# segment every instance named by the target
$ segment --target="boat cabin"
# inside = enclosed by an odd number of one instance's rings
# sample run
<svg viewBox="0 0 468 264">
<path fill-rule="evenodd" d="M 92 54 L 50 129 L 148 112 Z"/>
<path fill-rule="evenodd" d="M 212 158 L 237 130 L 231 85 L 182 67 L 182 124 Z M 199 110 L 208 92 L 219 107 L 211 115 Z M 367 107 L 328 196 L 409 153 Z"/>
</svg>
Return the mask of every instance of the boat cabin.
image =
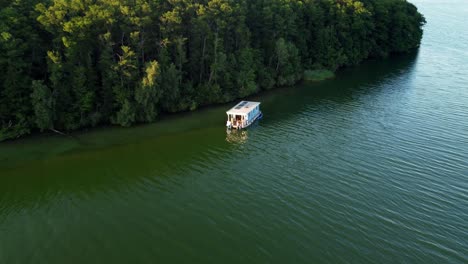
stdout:
<svg viewBox="0 0 468 264">
<path fill-rule="evenodd" d="M 228 117 L 226 125 L 229 128 L 240 129 L 245 128 L 251 125 L 256 120 L 262 117 L 262 114 L 260 110 L 260 103 L 258 102 L 242 101 L 228 111 L 226 112 Z"/>
</svg>

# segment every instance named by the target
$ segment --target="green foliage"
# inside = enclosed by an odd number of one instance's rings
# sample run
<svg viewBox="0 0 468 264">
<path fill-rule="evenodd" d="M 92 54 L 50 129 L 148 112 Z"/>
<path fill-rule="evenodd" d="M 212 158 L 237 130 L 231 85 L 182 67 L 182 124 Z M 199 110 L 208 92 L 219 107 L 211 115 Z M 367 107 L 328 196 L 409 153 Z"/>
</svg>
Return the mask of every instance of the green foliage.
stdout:
<svg viewBox="0 0 468 264">
<path fill-rule="evenodd" d="M 326 70 L 322 69 L 320 70 L 305 70 L 303 79 L 306 81 L 321 81 L 327 79 L 333 78 L 335 76 L 333 72 L 329 70 Z"/>
<path fill-rule="evenodd" d="M 253 62 L 253 53 L 251 49 L 245 48 L 240 51 L 237 62 L 237 69 L 236 74 L 237 86 L 239 90 L 238 97 L 244 97 L 254 93 L 257 91 L 257 86 L 255 82 L 255 78 L 256 74 L 254 66 L 252 68 Z"/>
<path fill-rule="evenodd" d="M 161 88 L 163 92 L 163 101 L 161 102 L 161 106 L 164 111 L 171 112 L 175 112 L 181 109 L 180 100 L 181 102 L 181 95 L 180 78 L 181 80 L 180 72 L 176 68 L 175 64 L 171 63 L 166 69 L 162 69 L 161 76 Z"/>
<path fill-rule="evenodd" d="M 35 21 L 36 15 L 32 12 L 31 7 L 37 4 L 38 0 L 17 0 L 15 1 L 2 1 L 0 12 L 0 120 L 0 141 L 9 138 L 15 138 L 28 133 L 34 126 L 32 119 L 32 104 L 30 96 L 32 79 L 36 79 L 44 78 L 43 72 L 44 66 L 44 37 L 43 32 Z"/>
<path fill-rule="evenodd" d="M 41 131 L 53 128 L 54 119 L 53 121 L 54 113 L 54 99 L 50 90 L 46 85 L 44 85 L 42 81 L 32 81 L 32 90 L 31 98 L 34 111 L 34 120 L 36 125 Z"/>
<path fill-rule="evenodd" d="M 131 125 L 135 122 L 136 118 L 135 108 L 129 100 L 124 100 L 120 109 L 112 120 L 113 123 L 118 124 L 122 126 L 127 127 Z"/>
<path fill-rule="evenodd" d="M 414 5 L 402 0 L 160 0 L 17 0 L 2 2 L 0 12 L 0 69 L 2 73 L 0 77 L 0 140 L 17 137 L 35 130 L 57 129 L 64 131 L 110 123 L 125 126 L 140 122 L 153 122 L 159 113 L 193 110 L 203 105 L 230 101 L 275 87 L 292 85 L 304 78 L 311 79 L 326 77 L 338 68 L 356 64 L 370 57 L 387 56 L 392 53 L 408 51 L 419 46 L 425 21 Z M 305 71 L 302 69 L 326 69 L 331 71 Z"/>
<path fill-rule="evenodd" d="M 277 84 L 281 86 L 292 85 L 296 83 L 301 77 L 302 72 L 300 64 L 301 64 L 298 50 L 294 44 L 290 42 L 286 42 L 282 37 L 276 43 L 276 64 Z"/>
<path fill-rule="evenodd" d="M 144 122 L 149 122 L 154 121 L 157 115 L 158 110 L 157 109 L 161 92 L 158 86 L 157 81 L 159 73 L 159 66 L 157 61 L 152 61 L 147 64 L 146 69 L 141 84 L 136 88 L 135 95 L 135 99 L 137 106 L 137 121 Z"/>
</svg>

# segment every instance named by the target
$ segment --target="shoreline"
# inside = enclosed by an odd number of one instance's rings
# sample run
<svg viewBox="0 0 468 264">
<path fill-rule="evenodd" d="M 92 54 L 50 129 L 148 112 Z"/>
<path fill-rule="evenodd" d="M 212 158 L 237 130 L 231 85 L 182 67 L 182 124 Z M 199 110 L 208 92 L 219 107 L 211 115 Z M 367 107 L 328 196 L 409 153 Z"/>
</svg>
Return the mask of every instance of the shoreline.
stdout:
<svg viewBox="0 0 468 264">
<path fill-rule="evenodd" d="M 295 86 L 310 83 L 319 83 L 336 79 L 339 73 L 351 68 L 360 67 L 370 62 L 376 62 L 388 60 L 419 52 L 419 48 L 416 48 L 407 52 L 397 53 L 393 53 L 386 57 L 380 58 L 369 58 L 356 65 L 344 67 L 340 68 L 333 72 L 333 76 L 330 78 L 326 78 L 318 80 L 306 80 L 303 78 L 298 82 L 290 86 L 276 86 L 267 90 L 261 90 L 256 93 L 224 103 L 216 103 L 200 106 L 193 110 L 189 110 L 174 112 L 166 112 L 158 114 L 158 119 L 153 122 L 145 123 L 136 123 L 128 127 L 110 124 L 104 124 L 93 127 L 82 128 L 70 131 L 60 131 L 62 134 L 49 130 L 41 132 L 39 131 L 35 131 L 17 138 L 9 138 L 0 141 L 0 145 L 5 144 L 9 144 L 22 141 L 23 140 L 30 140 L 46 138 L 68 138 L 77 140 L 80 135 L 95 131 L 110 129 L 129 129 L 152 125 L 175 118 L 181 118 L 188 115 L 218 107 L 225 106 L 228 108 L 234 103 L 240 100 L 248 100 L 255 97 L 267 95 L 276 91 L 290 88 L 294 89 Z"/>
</svg>

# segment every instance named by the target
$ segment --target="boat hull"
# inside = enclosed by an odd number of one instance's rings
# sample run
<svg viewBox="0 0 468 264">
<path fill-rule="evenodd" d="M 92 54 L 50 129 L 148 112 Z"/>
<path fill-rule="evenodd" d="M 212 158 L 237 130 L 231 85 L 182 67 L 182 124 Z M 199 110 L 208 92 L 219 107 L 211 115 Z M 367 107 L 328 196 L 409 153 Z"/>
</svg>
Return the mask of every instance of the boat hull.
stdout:
<svg viewBox="0 0 468 264">
<path fill-rule="evenodd" d="M 240 125 L 235 124 L 231 124 L 227 125 L 227 128 L 230 129 L 243 129 L 247 128 L 257 121 L 263 118 L 263 114 L 260 110 L 259 113 L 250 121 L 244 122 L 244 124 L 238 124 Z"/>
</svg>

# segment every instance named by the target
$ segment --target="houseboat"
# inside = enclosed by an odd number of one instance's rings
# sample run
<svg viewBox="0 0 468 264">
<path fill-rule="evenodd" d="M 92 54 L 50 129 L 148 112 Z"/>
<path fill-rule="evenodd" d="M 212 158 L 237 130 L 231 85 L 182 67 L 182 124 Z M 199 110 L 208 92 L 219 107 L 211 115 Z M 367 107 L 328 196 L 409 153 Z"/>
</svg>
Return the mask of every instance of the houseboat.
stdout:
<svg viewBox="0 0 468 264">
<path fill-rule="evenodd" d="M 228 129 L 240 129 L 248 127 L 252 124 L 258 119 L 262 118 L 262 113 L 260 110 L 260 103 L 258 102 L 242 101 L 228 111 L 226 112 L 228 117 L 226 125 Z"/>
</svg>

